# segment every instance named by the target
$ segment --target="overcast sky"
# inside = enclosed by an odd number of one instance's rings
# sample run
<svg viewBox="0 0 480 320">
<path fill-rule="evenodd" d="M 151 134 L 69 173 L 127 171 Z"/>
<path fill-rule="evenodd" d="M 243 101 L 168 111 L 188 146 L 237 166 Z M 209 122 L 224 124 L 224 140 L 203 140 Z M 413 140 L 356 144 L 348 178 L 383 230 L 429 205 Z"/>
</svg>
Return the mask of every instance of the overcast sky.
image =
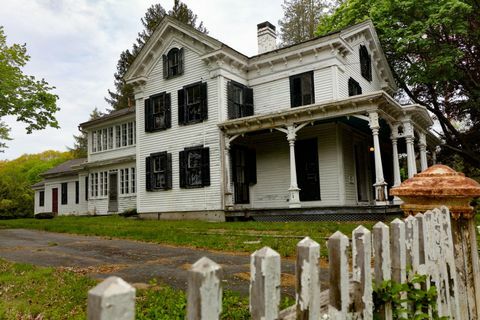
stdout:
<svg viewBox="0 0 480 320">
<path fill-rule="evenodd" d="M 0 25 L 4 26 L 8 44 L 25 42 L 31 59 L 24 71 L 38 78 L 45 78 L 48 83 L 56 87 L 55 92 L 59 97 L 58 104 L 61 109 L 56 115 L 61 129 L 47 129 L 27 135 L 23 126 L 11 117 L 2 119 L 12 128 L 11 136 L 14 140 L 8 142 L 9 148 L 0 154 L 0 159 L 13 159 L 24 153 L 36 153 L 46 150 L 66 150 L 67 146 L 73 146 L 73 135 L 78 133 L 78 124 L 87 120 L 90 112 L 97 106 L 102 112 L 108 107 L 104 99 L 107 94 L 107 89 L 113 89 L 113 76 L 120 53 L 132 46 L 138 32 L 142 30 L 140 20 L 149 6 L 158 2 L 168 11 L 173 5 L 173 0 L 152 1 L 148 0 L 0 0 Z M 267 20 L 276 25 L 283 14 L 281 6 L 284 0 L 243 0 L 239 1 L 225 0 L 187 0 L 183 1 L 198 15 L 198 21 L 203 21 L 211 36 L 249 56 L 256 54 L 256 24 Z"/>
</svg>

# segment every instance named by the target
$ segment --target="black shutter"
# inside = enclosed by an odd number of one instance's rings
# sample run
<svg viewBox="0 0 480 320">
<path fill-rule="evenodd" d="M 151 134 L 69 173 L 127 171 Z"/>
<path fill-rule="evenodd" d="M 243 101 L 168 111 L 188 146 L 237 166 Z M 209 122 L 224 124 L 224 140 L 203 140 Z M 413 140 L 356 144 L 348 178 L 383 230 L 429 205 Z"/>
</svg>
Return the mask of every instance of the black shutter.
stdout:
<svg viewBox="0 0 480 320">
<path fill-rule="evenodd" d="M 179 171 L 180 184 L 180 188 L 185 188 L 186 186 L 186 155 L 185 151 L 180 151 L 179 154 Z"/>
<path fill-rule="evenodd" d="M 148 191 L 152 191 L 152 157 L 146 157 L 146 190 Z"/>
<path fill-rule="evenodd" d="M 172 189 L 172 155 L 171 153 L 167 153 L 166 156 L 166 166 L 167 164 L 166 173 L 166 189 Z"/>
<path fill-rule="evenodd" d="M 298 78 L 294 77 L 290 77 L 290 93 L 291 107 L 295 107 L 299 106 L 298 99 L 299 101 L 299 96 L 301 95 L 301 91 L 300 93 L 295 83 L 297 80 L 298 82 Z"/>
<path fill-rule="evenodd" d="M 183 74 L 184 68 L 184 50 L 182 47 L 178 52 L 178 75 L 179 75 Z"/>
<path fill-rule="evenodd" d="M 151 132 L 153 129 L 153 110 L 151 102 L 151 99 L 147 98 L 149 99 L 145 99 L 144 104 L 144 108 L 145 128 L 145 132 Z"/>
<path fill-rule="evenodd" d="M 244 104 L 244 112 L 243 116 L 252 116 L 254 113 L 254 107 L 253 94 L 253 90 L 252 88 L 244 87 L 244 95 L 245 99 Z"/>
<path fill-rule="evenodd" d="M 202 185 L 205 186 L 210 186 L 210 167 L 209 148 L 207 147 L 202 149 L 201 148 L 202 154 Z"/>
<path fill-rule="evenodd" d="M 354 89 L 355 91 L 354 86 L 354 80 L 351 78 L 349 78 L 348 83 L 348 90 L 349 96 L 354 96 L 355 94 Z"/>
<path fill-rule="evenodd" d="M 311 83 L 310 81 L 311 86 L 310 91 L 311 89 L 311 100 L 310 104 L 314 104 L 315 102 L 315 98 L 314 81 L 314 74 L 312 70 L 310 73 Z"/>
<path fill-rule="evenodd" d="M 255 184 L 257 183 L 257 179 L 256 158 L 256 153 L 255 149 L 247 149 L 246 152 L 246 164 L 247 170 L 246 177 L 248 181 L 249 184 Z"/>
<path fill-rule="evenodd" d="M 166 79 L 168 78 L 168 57 L 165 55 L 163 55 L 163 78 Z"/>
<path fill-rule="evenodd" d="M 236 110 L 234 102 L 233 91 L 233 85 L 231 81 L 227 82 L 227 107 L 228 119 L 233 119 L 238 118 L 238 110 Z"/>
<path fill-rule="evenodd" d="M 89 180 L 87 175 L 85 178 L 85 200 L 88 201 L 88 197 L 89 193 L 88 194 L 89 186 Z"/>
<path fill-rule="evenodd" d="M 207 89 L 207 83 L 201 83 L 200 86 L 201 99 L 202 113 L 202 120 L 207 120 L 208 118 L 208 108 Z"/>
<path fill-rule="evenodd" d="M 166 109 L 165 112 L 166 119 L 165 120 L 165 127 L 167 128 L 171 128 L 171 97 L 170 93 L 168 93 L 164 95 L 165 103 L 164 105 Z"/>
<path fill-rule="evenodd" d="M 185 93 L 184 89 L 180 89 L 179 91 L 178 89 L 178 123 L 181 124 L 185 124 Z"/>
</svg>

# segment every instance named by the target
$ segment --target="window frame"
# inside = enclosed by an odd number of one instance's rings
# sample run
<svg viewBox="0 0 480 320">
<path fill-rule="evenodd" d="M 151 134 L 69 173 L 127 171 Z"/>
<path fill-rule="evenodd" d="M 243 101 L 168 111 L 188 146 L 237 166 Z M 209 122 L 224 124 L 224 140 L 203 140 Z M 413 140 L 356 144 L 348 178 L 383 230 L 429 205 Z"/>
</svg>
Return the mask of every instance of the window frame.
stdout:
<svg viewBox="0 0 480 320">
<path fill-rule="evenodd" d="M 165 130 L 171 127 L 171 94 L 166 92 L 162 92 L 151 96 L 145 100 L 145 132 L 153 132 Z M 156 117 L 162 115 L 162 113 L 164 118 L 163 125 L 157 126 L 155 121 Z M 161 104 L 158 108 L 158 112 L 156 112 L 156 104 L 157 102 Z"/>
<path fill-rule="evenodd" d="M 180 187 L 189 189 L 190 188 L 200 188 L 210 186 L 210 162 L 209 147 L 199 146 L 195 146 L 197 147 L 186 148 L 179 153 L 180 175 Z M 190 167 L 189 169 L 190 154 L 198 152 L 200 155 L 200 167 Z M 191 175 L 199 169 L 199 174 L 201 181 L 197 184 L 192 183 Z"/>
<path fill-rule="evenodd" d="M 290 89 L 290 103 L 292 108 L 313 104 L 315 103 L 315 96 L 314 71 L 308 71 L 302 73 L 296 74 L 289 77 Z M 308 78 L 310 82 L 310 87 L 309 94 L 311 98 L 308 104 L 305 100 L 306 93 L 304 91 L 304 85 L 303 81 Z M 296 83 L 297 80 L 300 80 L 300 93 L 295 93 L 297 84 Z M 299 101 L 299 95 L 301 101 Z"/>
<path fill-rule="evenodd" d="M 62 183 L 61 184 L 61 205 L 68 205 L 68 182 L 64 182 Z"/>
<path fill-rule="evenodd" d="M 79 204 L 80 195 L 78 194 L 80 194 L 80 190 L 79 181 L 77 181 L 79 180 L 75 181 L 75 204 Z"/>
<path fill-rule="evenodd" d="M 201 81 L 183 87 L 183 88 L 178 91 L 178 121 L 179 125 L 188 125 L 202 122 L 208 119 L 208 98 L 207 83 Z M 194 97 L 195 101 L 189 101 L 189 94 L 190 90 L 195 90 L 198 86 L 198 102 Z M 191 109 L 198 108 L 199 116 L 198 118 L 191 118 Z"/>
<path fill-rule="evenodd" d="M 163 77 L 166 79 L 174 78 L 183 74 L 184 66 L 184 49 L 182 48 L 172 47 L 167 53 L 163 55 Z"/>
<path fill-rule="evenodd" d="M 364 45 L 360 45 L 359 47 L 359 51 L 360 69 L 362 77 L 366 79 L 367 81 L 371 82 L 372 80 L 372 69 L 371 56 L 366 46 Z"/>
<path fill-rule="evenodd" d="M 39 207 L 44 207 L 45 205 L 45 191 L 43 190 L 41 191 L 39 191 Z"/>
<path fill-rule="evenodd" d="M 146 159 L 147 164 L 146 177 L 146 187 L 147 191 L 155 191 L 168 190 L 172 189 L 172 154 L 165 151 L 151 154 Z M 157 176 L 163 175 L 164 185 L 157 185 L 156 181 L 160 180 Z M 159 168 L 160 169 L 156 170 L 156 165 L 158 159 Z"/>
<path fill-rule="evenodd" d="M 227 82 L 227 95 L 228 119 L 235 119 L 254 115 L 253 89 L 235 81 L 231 80 Z M 241 101 L 237 101 L 235 93 L 239 91 L 241 94 Z"/>
</svg>

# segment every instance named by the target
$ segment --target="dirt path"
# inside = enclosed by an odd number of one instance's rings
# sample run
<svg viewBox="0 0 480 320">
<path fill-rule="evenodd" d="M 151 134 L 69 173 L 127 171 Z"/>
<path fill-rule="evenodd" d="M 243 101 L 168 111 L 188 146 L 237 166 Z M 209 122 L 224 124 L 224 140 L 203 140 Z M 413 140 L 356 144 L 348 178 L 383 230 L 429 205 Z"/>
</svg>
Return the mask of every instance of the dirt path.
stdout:
<svg viewBox="0 0 480 320">
<path fill-rule="evenodd" d="M 0 257 L 9 261 L 29 263 L 34 265 L 60 267 L 101 279 L 114 275 L 119 276 L 131 283 L 144 284 L 153 279 L 157 279 L 159 283 L 165 283 L 176 288 L 185 289 L 187 281 L 187 269 L 193 263 L 203 256 L 207 256 L 214 261 L 222 265 L 224 272 L 224 288 L 240 292 L 244 294 L 248 293 L 249 256 L 215 252 L 204 250 L 147 243 L 129 240 L 109 239 L 100 237 L 73 235 L 22 229 L 0 229 Z M 282 261 L 282 292 L 294 296 L 294 263 L 290 261 Z M 322 284 L 328 279 L 328 272 L 321 272 Z"/>
</svg>

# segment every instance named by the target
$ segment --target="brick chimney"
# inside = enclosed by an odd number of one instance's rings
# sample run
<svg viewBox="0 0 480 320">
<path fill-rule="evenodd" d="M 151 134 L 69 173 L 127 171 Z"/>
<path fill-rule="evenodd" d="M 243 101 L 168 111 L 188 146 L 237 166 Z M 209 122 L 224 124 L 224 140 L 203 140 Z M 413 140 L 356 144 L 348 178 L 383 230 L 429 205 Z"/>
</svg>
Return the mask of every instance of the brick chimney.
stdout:
<svg viewBox="0 0 480 320">
<path fill-rule="evenodd" d="M 263 22 L 257 25 L 258 52 L 260 54 L 277 49 L 276 40 L 276 27 L 268 21 Z"/>
</svg>

